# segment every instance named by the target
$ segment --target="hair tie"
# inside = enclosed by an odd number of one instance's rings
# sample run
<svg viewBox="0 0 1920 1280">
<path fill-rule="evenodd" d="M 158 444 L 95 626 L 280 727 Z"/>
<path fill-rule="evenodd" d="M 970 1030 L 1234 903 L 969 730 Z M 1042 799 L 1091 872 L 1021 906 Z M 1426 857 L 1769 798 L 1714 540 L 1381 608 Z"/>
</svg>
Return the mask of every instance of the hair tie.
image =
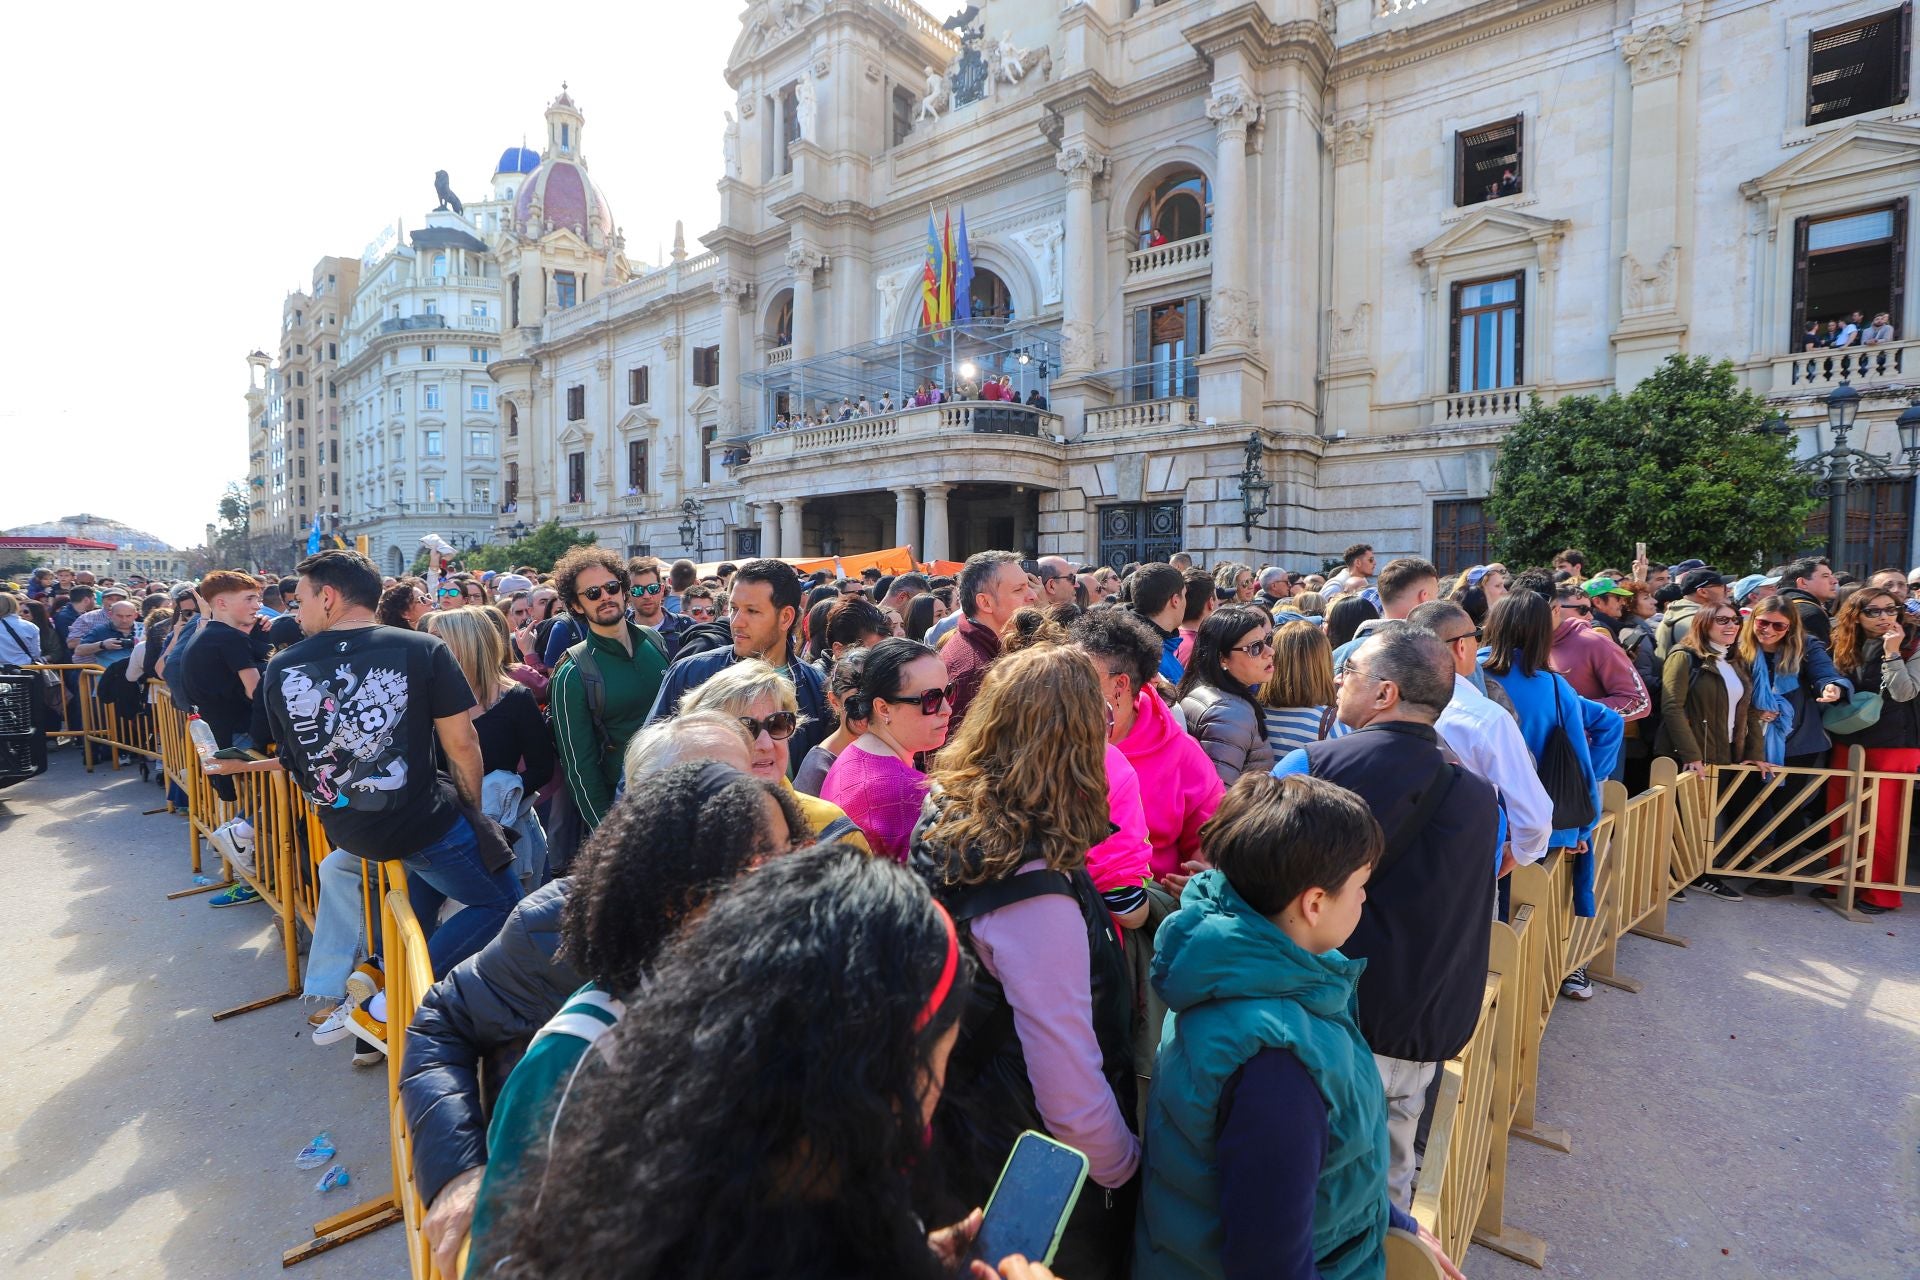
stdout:
<svg viewBox="0 0 1920 1280">
<path fill-rule="evenodd" d="M 946 908 L 936 900 L 934 904 L 944 925 L 947 938 L 947 951 L 941 974 L 926 1002 L 914 1020 L 913 1029 L 916 1034 L 924 1030 L 938 1013 L 952 989 L 957 972 L 959 956 L 959 944 L 953 920 Z"/>
</svg>

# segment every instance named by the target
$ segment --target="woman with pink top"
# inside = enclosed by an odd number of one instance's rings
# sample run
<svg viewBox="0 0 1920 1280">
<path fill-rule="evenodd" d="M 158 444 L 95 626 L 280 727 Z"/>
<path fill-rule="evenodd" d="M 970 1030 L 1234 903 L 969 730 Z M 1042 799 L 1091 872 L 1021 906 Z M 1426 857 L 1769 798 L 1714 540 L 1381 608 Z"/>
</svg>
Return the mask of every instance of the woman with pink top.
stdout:
<svg viewBox="0 0 1920 1280">
<path fill-rule="evenodd" d="M 821 798 L 840 807 L 865 835 L 873 853 L 905 863 L 911 834 L 921 811 L 928 780 L 913 764 L 916 754 L 937 750 L 945 741 L 951 714 L 951 691 L 945 665 L 934 650 L 921 642 L 894 636 L 868 648 L 857 691 L 845 695 L 842 706 L 848 721 L 866 719 L 867 730 L 836 757 L 820 789 Z"/>
<path fill-rule="evenodd" d="M 1106 768 L 1107 709 L 1096 664 L 1077 648 L 1048 644 L 1000 657 L 992 666 L 955 739 L 940 753 L 925 812 L 913 836 L 912 862 L 950 913 L 976 966 L 976 979 L 934 1123 L 937 1168 L 956 1204 L 982 1204 L 1021 1131 L 1040 1130 L 1087 1155 L 1090 1179 L 1066 1224 L 1053 1267 L 1075 1280 L 1124 1277 L 1137 1195 L 1140 1148 L 1133 1121 L 1138 1101 L 1132 1047 L 1133 989 L 1117 929 L 1087 870 L 1087 852 L 1111 834 Z"/>
</svg>

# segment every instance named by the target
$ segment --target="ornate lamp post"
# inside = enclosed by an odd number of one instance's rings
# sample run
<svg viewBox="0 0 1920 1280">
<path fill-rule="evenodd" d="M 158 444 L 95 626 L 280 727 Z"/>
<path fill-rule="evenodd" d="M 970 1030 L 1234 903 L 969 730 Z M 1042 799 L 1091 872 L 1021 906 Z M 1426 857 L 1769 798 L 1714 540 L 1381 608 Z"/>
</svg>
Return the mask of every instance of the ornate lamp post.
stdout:
<svg viewBox="0 0 1920 1280">
<path fill-rule="evenodd" d="M 1852 487 L 1870 480 L 1894 477 L 1895 458 L 1850 447 L 1847 439 L 1855 426 L 1861 394 L 1844 380 L 1825 397 L 1826 420 L 1814 420 L 1816 454 L 1795 462 L 1795 470 L 1812 477 L 1811 493 L 1829 502 L 1828 554 L 1838 568 L 1844 568 L 1848 519 L 1848 494 Z M 1909 475 L 1920 471 L 1920 402 L 1903 411 L 1896 423 L 1901 441 L 1901 469 Z M 1784 417 L 1777 414 L 1767 422 L 1766 431 L 1788 437 L 1793 430 Z"/>
<path fill-rule="evenodd" d="M 703 504 L 699 499 L 689 497 L 682 502 L 683 518 L 678 527 L 683 549 L 690 553 L 697 553 L 703 550 L 701 543 Z"/>
<path fill-rule="evenodd" d="M 1266 514 L 1271 486 L 1265 477 L 1262 466 L 1263 444 L 1259 431 L 1254 431 L 1249 437 L 1245 447 L 1245 465 L 1238 477 L 1243 513 L 1243 536 L 1250 538 L 1253 527 Z"/>
</svg>

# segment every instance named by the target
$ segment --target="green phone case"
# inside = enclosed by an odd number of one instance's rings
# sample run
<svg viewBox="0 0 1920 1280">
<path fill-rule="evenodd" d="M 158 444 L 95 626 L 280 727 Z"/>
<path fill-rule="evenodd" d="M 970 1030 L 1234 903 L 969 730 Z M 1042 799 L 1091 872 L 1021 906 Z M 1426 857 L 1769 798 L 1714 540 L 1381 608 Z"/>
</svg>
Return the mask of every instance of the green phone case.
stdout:
<svg viewBox="0 0 1920 1280">
<path fill-rule="evenodd" d="M 1006 1175 L 1006 1171 L 1019 1151 L 1020 1144 L 1032 1139 L 1069 1153 L 1078 1163 L 1078 1173 L 1073 1190 L 1060 1217 L 1057 1221 L 1044 1258 L 1029 1258 L 1028 1261 L 1051 1266 L 1066 1224 L 1075 1207 L 1088 1175 L 1090 1164 L 1085 1154 L 1038 1131 L 1026 1130 L 1018 1138 L 987 1202 L 985 1215 L 991 1215 L 994 1201 L 998 1196 Z M 997 1266 L 998 1260 L 994 1259 L 989 1264 Z"/>
</svg>

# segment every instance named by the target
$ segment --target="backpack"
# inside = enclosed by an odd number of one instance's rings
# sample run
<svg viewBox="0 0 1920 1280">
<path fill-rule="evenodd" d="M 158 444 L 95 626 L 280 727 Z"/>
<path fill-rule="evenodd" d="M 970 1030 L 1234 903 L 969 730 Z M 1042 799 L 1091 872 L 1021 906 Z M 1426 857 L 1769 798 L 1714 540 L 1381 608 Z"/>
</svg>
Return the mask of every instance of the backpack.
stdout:
<svg viewBox="0 0 1920 1280">
<path fill-rule="evenodd" d="M 565 651 L 555 669 L 556 678 L 560 669 L 570 662 L 577 667 L 590 716 L 603 746 L 610 741 L 604 722 L 606 703 L 606 683 L 593 653 L 590 636 Z M 638 629 L 644 644 L 658 654 L 664 667 L 669 662 L 665 642 L 654 628 L 632 623 Z"/>
<path fill-rule="evenodd" d="M 716 621 L 697 624 L 686 629 L 680 633 L 678 647 L 673 659 L 675 663 L 697 655 L 731 647 L 733 640 L 730 627 L 726 622 Z"/>
</svg>

